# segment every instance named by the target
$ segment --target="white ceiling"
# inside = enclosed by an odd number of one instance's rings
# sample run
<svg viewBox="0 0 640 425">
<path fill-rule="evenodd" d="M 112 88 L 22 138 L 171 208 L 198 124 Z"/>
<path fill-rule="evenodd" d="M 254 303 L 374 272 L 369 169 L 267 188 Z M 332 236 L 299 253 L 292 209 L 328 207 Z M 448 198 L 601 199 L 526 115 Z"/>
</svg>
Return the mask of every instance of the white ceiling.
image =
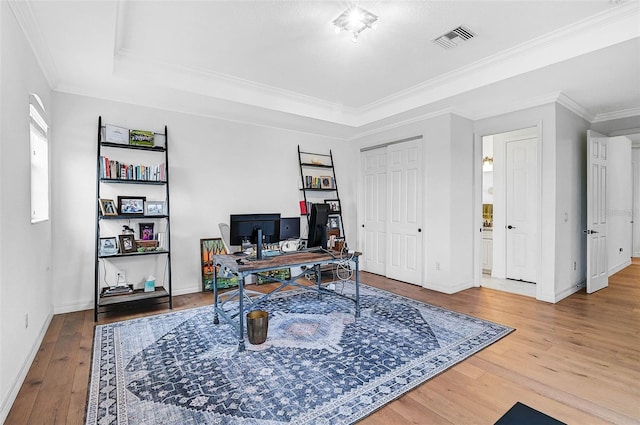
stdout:
<svg viewBox="0 0 640 425">
<path fill-rule="evenodd" d="M 11 6 L 32 45 L 50 83 L 55 90 L 181 111 L 347 138 L 445 111 L 455 112 L 473 119 L 557 100 L 591 121 L 640 114 L 640 0 L 500 1 L 361 1 L 357 3 L 380 17 L 377 29 L 364 31 L 355 45 L 346 33 L 336 34 L 330 23 L 352 3 L 344 1 L 94 1 L 10 0 Z M 431 40 L 461 25 L 477 34 L 473 39 L 447 51 Z"/>
</svg>

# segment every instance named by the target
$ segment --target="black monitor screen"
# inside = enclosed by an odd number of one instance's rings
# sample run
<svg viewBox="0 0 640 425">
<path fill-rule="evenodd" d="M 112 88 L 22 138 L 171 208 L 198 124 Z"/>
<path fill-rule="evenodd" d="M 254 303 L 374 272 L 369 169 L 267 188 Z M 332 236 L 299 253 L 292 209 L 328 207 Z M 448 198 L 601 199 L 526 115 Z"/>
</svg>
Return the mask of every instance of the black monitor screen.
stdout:
<svg viewBox="0 0 640 425">
<path fill-rule="evenodd" d="M 280 239 L 280 214 L 234 214 L 230 215 L 230 245 L 242 245 L 243 241 L 249 241 L 253 244 L 257 244 L 257 230 L 261 228 L 263 237 L 263 243 L 277 243 Z"/>
<path fill-rule="evenodd" d="M 294 217 L 290 218 L 280 218 L 280 240 L 283 241 L 291 239 L 296 239 L 300 238 L 300 217 Z"/>
<path fill-rule="evenodd" d="M 326 249 L 326 227 L 328 220 L 330 210 L 328 204 L 318 204 L 314 203 L 311 207 L 307 245 L 307 247 L 316 247 L 321 246 Z"/>
</svg>

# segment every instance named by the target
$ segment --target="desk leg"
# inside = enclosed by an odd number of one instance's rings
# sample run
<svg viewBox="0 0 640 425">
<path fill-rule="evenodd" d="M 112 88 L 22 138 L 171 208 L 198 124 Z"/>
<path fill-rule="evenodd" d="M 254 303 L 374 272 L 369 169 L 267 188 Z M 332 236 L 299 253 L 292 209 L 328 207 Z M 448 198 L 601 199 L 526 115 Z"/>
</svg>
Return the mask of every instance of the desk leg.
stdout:
<svg viewBox="0 0 640 425">
<path fill-rule="evenodd" d="M 238 317 L 239 321 L 239 336 L 238 351 L 240 352 L 245 350 L 244 337 L 244 280 L 245 274 L 240 272 L 239 277 L 238 285 L 239 307 L 239 313 Z"/>
<path fill-rule="evenodd" d="M 315 266 L 316 270 L 317 282 L 317 287 L 318 299 L 320 299 L 322 298 L 321 291 L 321 266 L 322 265 L 318 264 L 316 265 Z"/>
<path fill-rule="evenodd" d="M 355 298 L 356 310 L 355 317 L 358 318 L 360 317 L 360 295 L 359 291 L 360 287 L 359 276 L 359 260 L 358 256 L 354 256 L 355 266 L 356 287 L 355 290 L 356 291 Z"/>
<path fill-rule="evenodd" d="M 212 266 L 214 267 L 213 274 L 213 285 L 214 307 L 214 316 L 213 323 L 215 324 L 219 324 L 218 311 L 217 312 L 218 304 L 218 300 L 217 279 L 217 268 L 215 264 Z"/>
</svg>

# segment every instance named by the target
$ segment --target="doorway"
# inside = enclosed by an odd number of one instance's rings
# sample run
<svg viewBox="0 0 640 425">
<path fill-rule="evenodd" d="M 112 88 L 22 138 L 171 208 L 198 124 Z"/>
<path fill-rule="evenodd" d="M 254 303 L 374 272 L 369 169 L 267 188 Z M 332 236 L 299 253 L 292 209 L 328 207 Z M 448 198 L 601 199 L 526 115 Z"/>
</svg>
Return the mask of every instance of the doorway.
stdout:
<svg viewBox="0 0 640 425">
<path fill-rule="evenodd" d="M 538 127 L 531 127 L 524 129 L 490 135 L 482 137 L 482 200 L 481 285 L 490 288 L 535 297 L 537 291 L 536 284 L 539 260 L 537 253 L 539 235 L 538 228 L 539 222 Z"/>
</svg>

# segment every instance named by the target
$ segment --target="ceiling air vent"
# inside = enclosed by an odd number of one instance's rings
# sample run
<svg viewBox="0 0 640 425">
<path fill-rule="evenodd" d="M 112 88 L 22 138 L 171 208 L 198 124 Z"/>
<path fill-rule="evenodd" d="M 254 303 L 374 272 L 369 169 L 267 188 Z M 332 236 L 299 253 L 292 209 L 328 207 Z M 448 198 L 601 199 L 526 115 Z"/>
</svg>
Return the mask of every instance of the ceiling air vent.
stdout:
<svg viewBox="0 0 640 425">
<path fill-rule="evenodd" d="M 476 35 L 468 29 L 460 26 L 441 36 L 433 40 L 437 44 L 446 49 L 452 48 L 456 46 L 460 43 L 468 40 L 474 37 Z"/>
</svg>

